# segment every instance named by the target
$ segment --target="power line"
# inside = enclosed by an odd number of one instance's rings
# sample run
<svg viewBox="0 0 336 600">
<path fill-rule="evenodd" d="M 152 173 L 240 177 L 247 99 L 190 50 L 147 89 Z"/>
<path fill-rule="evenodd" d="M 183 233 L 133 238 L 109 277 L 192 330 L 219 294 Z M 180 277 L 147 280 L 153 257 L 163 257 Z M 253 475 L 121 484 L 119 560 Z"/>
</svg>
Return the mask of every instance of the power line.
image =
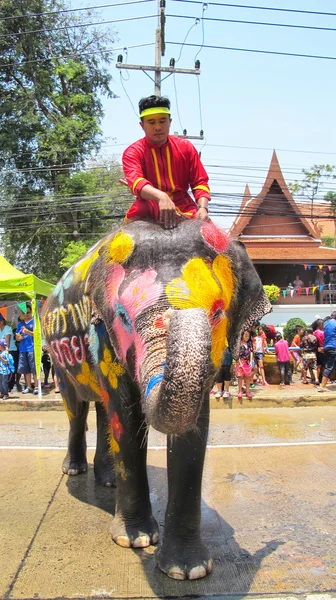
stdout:
<svg viewBox="0 0 336 600">
<path fill-rule="evenodd" d="M 49 29 L 27 30 L 29 31 L 16 32 L 8 34 L 0 35 L 0 39 L 15 36 L 19 36 L 31 34 L 42 33 L 49 33 L 49 32 L 65 30 L 79 28 L 84 28 L 93 26 L 100 25 L 130 21 L 152 18 L 157 17 L 157 15 L 142 15 L 144 16 L 131 17 L 95 22 L 83 23 L 75 25 L 73 24 L 67 26 L 55 27 Z"/>
<path fill-rule="evenodd" d="M 95 52 L 90 51 L 88 52 L 82 52 L 80 51 L 65 55 L 51 56 L 49 58 L 41 59 L 34 59 L 26 61 L 8 63 L 0 62 L 0 68 L 17 67 L 21 67 L 27 64 L 39 63 L 46 62 L 59 59 L 63 59 L 72 57 L 77 56 L 81 56 L 98 54 L 102 53 L 100 49 Z M 149 43 L 138 44 L 129 46 L 127 48 L 136 48 L 148 46 L 152 46 L 155 44 L 153 42 Z M 104 53 L 112 53 L 119 50 L 123 50 L 124 46 L 122 47 L 114 47 L 110 49 L 104 49 Z"/>
<path fill-rule="evenodd" d="M 128 1 L 103 5 L 97 5 L 80 8 L 67 9 L 63 9 L 55 11 L 51 11 L 38 13 L 28 13 L 23 15 L 9 16 L 0 18 L 0 21 L 15 20 L 23 18 L 29 18 L 50 15 L 65 13 L 70 13 L 89 10 L 97 10 L 106 8 L 123 6 L 144 3 L 151 2 L 154 0 L 132 0 Z"/>
<path fill-rule="evenodd" d="M 256 49 L 242 48 L 228 47 L 213 45 L 204 45 L 203 47 L 208 49 L 212 49 L 233 51 L 237 51 L 251 53 L 266 54 L 284 56 L 295 57 L 308 58 L 328 60 L 336 60 L 336 57 L 328 56 L 315 55 L 294 53 L 275 51 L 260 50 Z M 172 45 L 180 45 L 180 42 L 167 41 L 166 43 Z M 185 43 L 186 46 L 195 47 L 199 47 L 198 44 Z M 181 1 L 186 1 L 184 0 L 178 0 Z"/>
<path fill-rule="evenodd" d="M 291 13 L 304 14 L 316 15 L 327 16 L 336 16 L 336 13 L 316 11 L 312 11 L 297 9 L 292 9 L 273 7 L 246 5 L 226 3 L 208 2 L 207 5 L 226 7 L 235 8 L 239 8 L 257 10 L 266 10 L 270 11 Z M 179 3 L 192 4 L 203 4 L 202 0 L 171 0 Z"/>
<path fill-rule="evenodd" d="M 204 17 L 204 21 L 221 22 L 241 24 L 256 25 L 276 27 L 293 28 L 298 29 L 309 30 L 328 31 L 335 32 L 336 28 L 314 26 L 290 24 L 278 23 L 274 23 L 258 21 L 241 20 L 210 17 Z M 188 19 L 194 19 L 194 17 L 189 15 L 185 15 L 167 14 L 166 16 L 171 18 Z"/>
</svg>

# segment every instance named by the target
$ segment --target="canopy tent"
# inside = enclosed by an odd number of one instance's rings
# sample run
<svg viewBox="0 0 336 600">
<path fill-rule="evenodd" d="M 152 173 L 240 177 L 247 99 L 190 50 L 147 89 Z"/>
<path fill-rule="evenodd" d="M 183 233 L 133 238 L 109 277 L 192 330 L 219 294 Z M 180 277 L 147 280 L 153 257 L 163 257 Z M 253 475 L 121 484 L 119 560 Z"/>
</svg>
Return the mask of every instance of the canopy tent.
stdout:
<svg viewBox="0 0 336 600">
<path fill-rule="evenodd" d="M 29 298 L 32 302 L 32 309 L 34 317 L 34 351 L 37 377 L 38 381 L 39 396 L 41 397 L 41 387 L 39 366 L 41 361 L 42 343 L 41 330 L 39 317 L 36 302 L 36 298 L 40 296 L 48 296 L 55 286 L 44 281 L 32 274 L 25 274 L 11 265 L 1 254 L 0 256 L 0 295 L 14 294 L 19 295 L 23 294 Z"/>
</svg>

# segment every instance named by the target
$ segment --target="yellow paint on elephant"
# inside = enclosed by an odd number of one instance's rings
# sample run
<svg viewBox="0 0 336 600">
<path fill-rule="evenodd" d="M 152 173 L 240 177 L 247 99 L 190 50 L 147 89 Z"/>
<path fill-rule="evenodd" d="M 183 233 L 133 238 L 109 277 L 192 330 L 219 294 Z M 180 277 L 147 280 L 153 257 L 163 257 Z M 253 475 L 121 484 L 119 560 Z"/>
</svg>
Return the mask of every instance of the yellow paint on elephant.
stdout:
<svg viewBox="0 0 336 600">
<path fill-rule="evenodd" d="M 95 372 L 91 370 L 87 362 L 84 362 L 81 367 L 81 372 L 76 375 L 76 379 L 80 384 L 89 386 L 100 398 L 100 392 L 99 383 L 96 376 Z"/>
<path fill-rule="evenodd" d="M 208 314 L 212 330 L 212 344 L 211 359 L 216 368 L 220 365 L 224 349 L 227 345 L 227 318 L 224 313 L 230 305 L 234 291 L 234 278 L 229 259 L 219 254 L 214 260 L 212 264 L 208 264 L 204 259 L 197 257 L 190 259 L 182 269 L 182 277 L 169 282 L 166 287 L 167 298 L 172 305 L 180 309 L 193 308 L 203 308 Z"/>
<path fill-rule="evenodd" d="M 114 432 L 110 430 L 109 444 L 111 453 L 112 455 L 113 456 L 120 451 L 120 447 L 118 443 L 115 439 L 113 433 Z"/>
<path fill-rule="evenodd" d="M 116 262 L 121 263 L 125 262 L 128 257 L 132 254 L 134 246 L 134 242 L 130 236 L 122 232 L 118 232 L 110 243 L 109 252 L 109 260 L 112 262 Z"/>
<path fill-rule="evenodd" d="M 115 462 L 115 468 L 117 472 L 121 477 L 123 481 L 125 481 L 127 480 L 127 476 L 125 466 L 124 461 L 119 461 L 121 462 Z"/>
<path fill-rule="evenodd" d="M 75 416 L 69 408 L 64 398 L 63 399 L 63 404 L 69 420 L 70 422 L 74 417 Z"/>
<path fill-rule="evenodd" d="M 98 258 L 100 249 L 105 241 L 93 247 L 92 251 L 91 251 L 79 262 L 74 266 L 74 283 L 78 283 L 80 281 L 84 281 L 91 266 L 94 261 Z"/>
<path fill-rule="evenodd" d="M 111 354 L 107 347 L 104 347 L 103 361 L 100 362 L 100 366 L 102 374 L 106 377 L 107 376 L 109 383 L 113 389 L 118 389 L 118 378 L 125 373 L 125 369 L 117 362 L 113 362 Z"/>
</svg>

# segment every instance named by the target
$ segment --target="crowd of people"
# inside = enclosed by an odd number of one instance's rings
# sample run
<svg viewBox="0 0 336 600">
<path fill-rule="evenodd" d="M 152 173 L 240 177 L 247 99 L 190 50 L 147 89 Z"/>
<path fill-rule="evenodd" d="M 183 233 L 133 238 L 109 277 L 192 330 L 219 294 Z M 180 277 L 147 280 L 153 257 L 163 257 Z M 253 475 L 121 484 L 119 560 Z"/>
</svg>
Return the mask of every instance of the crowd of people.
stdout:
<svg viewBox="0 0 336 600">
<path fill-rule="evenodd" d="M 253 331 L 247 330 L 243 331 L 240 344 L 239 355 L 235 363 L 234 372 L 231 368 L 233 360 L 230 348 L 226 351 L 221 368 L 217 375 L 215 396 L 218 400 L 222 397 L 227 399 L 230 395 L 229 387 L 232 380 L 236 383 L 238 388 L 237 397 L 242 400 L 244 393 L 248 399 L 252 399 L 251 388 L 259 384 L 264 386 L 268 385 L 265 377 L 264 360 L 265 353 L 274 352 L 276 357 L 280 375 L 280 386 L 284 387 L 287 379 L 289 385 L 293 385 L 291 362 L 291 356 L 294 361 L 295 371 L 300 373 L 300 379 L 303 384 L 313 384 L 322 393 L 327 391 L 327 386 L 336 368 L 336 311 L 324 319 L 319 318 L 314 321 L 310 327 L 305 328 L 297 326 L 296 333 L 289 346 L 288 342 L 279 331 L 275 333 L 274 346 L 268 346 L 266 335 L 262 326 L 258 325 Z"/>
<path fill-rule="evenodd" d="M 9 393 L 23 392 L 21 394 L 30 394 L 37 395 L 38 391 L 35 360 L 34 353 L 34 319 L 32 315 L 32 307 L 28 302 L 26 305 L 26 312 L 21 312 L 16 328 L 12 329 L 0 311 L 0 398 L 5 399 L 9 399 Z M 48 388 L 49 384 L 48 380 L 51 369 L 55 385 L 55 391 L 58 392 L 57 382 L 52 368 L 50 356 L 44 346 L 41 359 L 44 375 L 44 386 Z"/>
</svg>

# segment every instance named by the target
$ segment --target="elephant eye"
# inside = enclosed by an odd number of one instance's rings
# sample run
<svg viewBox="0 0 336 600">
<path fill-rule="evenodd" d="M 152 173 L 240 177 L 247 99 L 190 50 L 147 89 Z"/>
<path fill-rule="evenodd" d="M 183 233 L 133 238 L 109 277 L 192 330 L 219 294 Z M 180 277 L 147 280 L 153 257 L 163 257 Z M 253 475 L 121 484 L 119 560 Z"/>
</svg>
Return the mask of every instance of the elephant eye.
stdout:
<svg viewBox="0 0 336 600">
<path fill-rule="evenodd" d="M 132 333 L 132 321 L 127 311 L 123 305 L 121 303 L 117 302 L 115 305 L 115 310 L 116 316 L 118 316 L 124 328 L 130 333 Z"/>
</svg>

